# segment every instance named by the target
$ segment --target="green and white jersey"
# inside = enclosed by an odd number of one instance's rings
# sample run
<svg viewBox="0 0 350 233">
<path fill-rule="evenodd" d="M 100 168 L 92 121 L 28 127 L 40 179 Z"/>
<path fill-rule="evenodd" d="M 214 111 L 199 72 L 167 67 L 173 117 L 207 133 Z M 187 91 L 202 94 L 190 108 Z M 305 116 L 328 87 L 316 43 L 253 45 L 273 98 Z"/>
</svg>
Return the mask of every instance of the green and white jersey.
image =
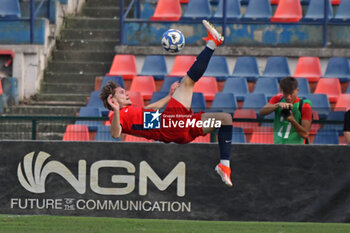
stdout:
<svg viewBox="0 0 350 233">
<path fill-rule="evenodd" d="M 301 137 L 295 130 L 291 123 L 284 119 L 284 118 L 281 113 L 282 109 L 278 107 L 275 111 L 274 126 L 274 144 L 304 144 L 304 138 Z M 295 119 L 299 124 L 301 124 L 301 120 L 302 118 L 300 110 L 300 101 L 293 103 L 293 107 L 292 111 Z M 308 103 L 311 107 L 312 105 L 311 101 L 307 99 L 303 99 L 303 104 Z M 284 98 L 282 96 L 282 99 L 278 102 L 286 102 Z"/>
</svg>

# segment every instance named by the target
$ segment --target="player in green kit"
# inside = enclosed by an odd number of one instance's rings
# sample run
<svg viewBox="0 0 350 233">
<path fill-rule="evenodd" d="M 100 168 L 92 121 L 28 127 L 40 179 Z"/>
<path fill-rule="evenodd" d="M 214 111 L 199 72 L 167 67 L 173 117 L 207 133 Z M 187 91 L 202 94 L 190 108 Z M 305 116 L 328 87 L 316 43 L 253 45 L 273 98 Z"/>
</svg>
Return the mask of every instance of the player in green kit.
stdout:
<svg viewBox="0 0 350 233">
<path fill-rule="evenodd" d="M 284 77 L 280 82 L 280 87 L 282 94 L 279 94 L 271 98 L 269 102 L 260 110 L 259 114 L 263 116 L 275 112 L 274 123 L 274 144 L 304 144 L 306 139 L 308 138 L 312 120 L 312 104 L 310 100 L 306 99 L 302 99 L 297 96 L 299 90 L 298 87 L 298 83 L 296 79 L 292 77 Z"/>
</svg>

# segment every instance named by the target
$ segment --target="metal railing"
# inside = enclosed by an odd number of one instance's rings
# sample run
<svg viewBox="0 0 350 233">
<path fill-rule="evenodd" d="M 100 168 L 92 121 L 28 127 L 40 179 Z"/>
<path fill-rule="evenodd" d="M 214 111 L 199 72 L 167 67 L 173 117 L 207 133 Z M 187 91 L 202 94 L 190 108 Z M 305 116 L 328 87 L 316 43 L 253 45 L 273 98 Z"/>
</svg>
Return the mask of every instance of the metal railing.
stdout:
<svg viewBox="0 0 350 233">
<path fill-rule="evenodd" d="M 337 22 L 329 22 L 328 15 L 328 7 L 327 2 L 328 1 L 324 0 L 324 17 L 322 21 L 307 22 L 287 23 L 274 22 L 268 21 L 270 22 L 256 20 L 252 21 L 243 19 L 229 19 L 225 16 L 227 15 L 226 0 L 224 0 L 223 5 L 223 18 L 210 18 L 211 23 L 221 24 L 223 29 L 222 33 L 225 38 L 226 32 L 226 28 L 228 24 L 233 24 L 237 23 L 244 24 L 252 24 L 250 23 L 259 24 L 282 24 L 286 25 L 290 24 L 295 25 L 323 25 L 323 47 L 327 47 L 328 37 L 327 33 L 329 24 L 338 24 L 340 25 L 345 23 Z M 124 0 L 120 0 L 120 45 L 124 45 L 124 26 L 125 22 L 131 22 L 146 23 L 153 22 L 174 23 L 178 22 L 181 23 L 192 24 L 196 24 L 201 23 L 201 18 L 200 20 L 192 19 L 191 20 L 181 19 L 178 21 L 153 21 L 144 19 L 140 19 L 140 0 L 132 0 L 124 13 Z M 134 7 L 136 19 L 127 19 L 127 16 L 130 12 L 133 7 Z"/>
<path fill-rule="evenodd" d="M 0 140 L 62 140 L 67 126 L 69 124 L 75 124 L 79 121 L 90 122 L 95 124 L 86 123 L 89 128 L 90 134 L 90 140 L 94 140 L 98 129 L 91 129 L 90 125 L 96 125 L 96 122 L 104 122 L 108 120 L 108 117 L 85 117 L 63 116 L 0 116 Z M 259 130 L 261 133 L 261 137 L 266 137 L 266 132 L 260 131 L 265 128 L 260 126 L 265 126 L 266 130 L 271 133 L 273 120 L 271 119 L 256 119 L 234 118 L 234 126 L 242 128 L 245 132 L 247 138 L 246 140 L 247 144 L 250 140 L 248 139 L 254 131 Z M 312 128 L 336 129 L 341 130 L 343 126 L 343 121 L 334 121 L 316 120 L 311 123 L 313 124 Z M 211 142 L 216 142 L 216 137 L 215 133 L 211 135 Z M 106 137 L 111 135 L 109 131 L 105 131 Z"/>
<path fill-rule="evenodd" d="M 9 18 L 1 19 L 0 17 L 0 20 L 5 21 L 29 21 L 30 25 L 30 44 L 34 44 L 35 28 L 35 20 L 37 16 L 39 13 L 39 11 L 43 5 L 45 1 L 47 1 L 47 18 L 50 19 L 51 15 L 51 0 L 42 0 L 41 0 L 36 8 L 35 4 L 35 0 L 30 0 L 30 13 L 29 18 L 22 18 L 24 17 L 18 18 Z"/>
</svg>

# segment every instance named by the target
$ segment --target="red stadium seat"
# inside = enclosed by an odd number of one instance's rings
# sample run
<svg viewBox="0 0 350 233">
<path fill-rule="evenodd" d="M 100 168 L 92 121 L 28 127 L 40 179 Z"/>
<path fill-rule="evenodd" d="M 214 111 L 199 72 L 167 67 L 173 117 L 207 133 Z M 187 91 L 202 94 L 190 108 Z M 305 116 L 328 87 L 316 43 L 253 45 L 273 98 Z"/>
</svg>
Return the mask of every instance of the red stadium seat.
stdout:
<svg viewBox="0 0 350 233">
<path fill-rule="evenodd" d="M 142 137 L 139 137 L 127 134 L 125 137 L 124 141 L 129 142 L 154 142 L 154 140 L 147 139 Z"/>
<path fill-rule="evenodd" d="M 66 130 L 64 134 L 63 141 L 89 141 L 89 132 L 88 127 L 87 125 L 69 124 L 71 125 L 67 125 Z"/>
<path fill-rule="evenodd" d="M 218 87 L 217 82 L 215 77 L 202 77 L 195 83 L 193 92 L 200 92 L 204 94 L 205 100 L 210 101 L 212 101 L 218 91 Z"/>
<path fill-rule="evenodd" d="M 234 113 L 233 118 L 252 119 L 257 119 L 257 115 L 254 109 L 236 109 Z M 256 128 L 259 127 L 259 123 L 255 122 L 242 122 L 234 121 L 233 124 L 234 127 L 238 127 L 243 128 L 245 133 L 251 133 L 255 127 Z"/>
<path fill-rule="evenodd" d="M 131 84 L 130 91 L 136 91 L 140 92 L 144 100 L 150 100 L 152 96 L 153 92 L 157 91 L 156 90 L 156 85 L 153 76 L 135 76 Z"/>
<path fill-rule="evenodd" d="M 321 78 L 318 82 L 314 93 L 317 94 L 327 94 L 330 103 L 331 102 L 332 103 L 337 102 L 338 98 L 341 94 L 341 87 L 339 79 L 335 78 Z"/>
<path fill-rule="evenodd" d="M 180 1 L 176 0 L 177 1 L 171 0 L 159 0 L 158 2 L 154 13 L 153 16 L 151 16 L 150 20 L 154 21 L 158 20 L 163 21 L 178 21 L 181 17 L 181 8 Z"/>
<path fill-rule="evenodd" d="M 197 57 L 193 56 L 179 55 L 175 57 L 175 59 L 174 64 L 171 71 L 168 75 L 168 76 L 183 77 L 185 76 L 187 72 L 195 61 Z"/>
<path fill-rule="evenodd" d="M 279 2 L 279 0 L 271 0 L 270 3 L 272 5 L 277 5 Z"/>
<path fill-rule="evenodd" d="M 288 23 L 293 22 L 299 22 L 302 17 L 302 9 L 301 4 L 299 0 L 279 0 L 279 2 L 275 13 L 273 17 L 270 18 L 271 22 L 284 22 Z"/>
<path fill-rule="evenodd" d="M 190 0 L 180 0 L 180 2 L 181 4 L 186 3 L 190 2 L 188 1 Z"/>
<path fill-rule="evenodd" d="M 144 107 L 144 101 L 142 96 L 140 92 L 136 91 L 129 91 L 127 92 L 129 96 L 129 97 L 133 104 L 134 105 L 141 106 L 139 107 Z"/>
<path fill-rule="evenodd" d="M 134 55 L 115 55 L 112 65 L 108 74 L 105 75 L 110 76 L 122 76 L 124 80 L 125 79 L 133 79 L 137 74 L 136 60 Z"/>
<path fill-rule="evenodd" d="M 317 57 L 300 57 L 298 60 L 297 66 L 293 76 L 296 78 L 305 78 L 310 82 L 318 82 L 318 81 L 322 75 L 321 67 L 319 58 Z"/>
<path fill-rule="evenodd" d="M 273 127 L 257 127 L 259 128 L 255 128 L 252 134 L 252 136 L 250 142 L 251 143 L 257 143 L 268 144 L 272 144 L 274 143 L 273 136 Z"/>
<path fill-rule="evenodd" d="M 210 134 L 206 134 L 205 136 L 200 136 L 193 140 L 191 143 L 210 143 Z"/>
<path fill-rule="evenodd" d="M 341 1 L 342 0 L 333 0 L 331 1 L 332 5 L 339 5 Z"/>
<path fill-rule="evenodd" d="M 350 94 L 341 94 L 339 97 L 337 102 L 336 103 L 334 111 L 346 111 L 350 109 Z"/>
</svg>

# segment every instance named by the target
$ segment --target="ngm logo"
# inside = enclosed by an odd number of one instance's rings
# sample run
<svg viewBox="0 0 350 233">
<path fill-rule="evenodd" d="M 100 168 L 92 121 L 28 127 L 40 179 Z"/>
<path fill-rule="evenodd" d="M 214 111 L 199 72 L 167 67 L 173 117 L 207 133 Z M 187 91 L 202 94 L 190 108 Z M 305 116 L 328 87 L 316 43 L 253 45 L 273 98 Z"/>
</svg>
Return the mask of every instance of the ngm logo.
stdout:
<svg viewBox="0 0 350 233">
<path fill-rule="evenodd" d="M 84 160 L 78 160 L 78 177 L 75 177 L 69 169 L 65 165 L 58 161 L 46 161 L 50 156 L 49 154 L 41 151 L 38 154 L 34 160 L 35 153 L 31 152 L 24 157 L 23 161 L 18 164 L 17 174 L 20 184 L 27 190 L 33 193 L 45 193 L 45 187 L 46 179 L 49 174 L 58 174 L 64 179 L 80 194 L 84 194 L 86 191 L 87 162 Z M 103 195 L 125 195 L 131 193 L 135 188 L 135 177 L 136 167 L 131 163 L 124 160 L 100 160 L 91 164 L 90 169 L 90 187 L 93 192 Z M 156 187 L 163 192 L 165 190 L 177 179 L 177 196 L 185 196 L 185 175 L 186 171 L 184 162 L 179 162 L 168 174 L 163 180 L 159 177 L 146 161 L 141 161 L 139 165 L 139 195 L 143 196 L 147 194 L 147 190 L 148 180 L 151 180 Z M 130 175 L 117 175 L 115 174 L 111 176 L 111 182 L 117 184 L 124 184 L 125 187 L 112 188 L 110 187 L 101 187 L 99 184 L 99 169 L 108 167 L 111 168 L 125 168 Z"/>
</svg>

